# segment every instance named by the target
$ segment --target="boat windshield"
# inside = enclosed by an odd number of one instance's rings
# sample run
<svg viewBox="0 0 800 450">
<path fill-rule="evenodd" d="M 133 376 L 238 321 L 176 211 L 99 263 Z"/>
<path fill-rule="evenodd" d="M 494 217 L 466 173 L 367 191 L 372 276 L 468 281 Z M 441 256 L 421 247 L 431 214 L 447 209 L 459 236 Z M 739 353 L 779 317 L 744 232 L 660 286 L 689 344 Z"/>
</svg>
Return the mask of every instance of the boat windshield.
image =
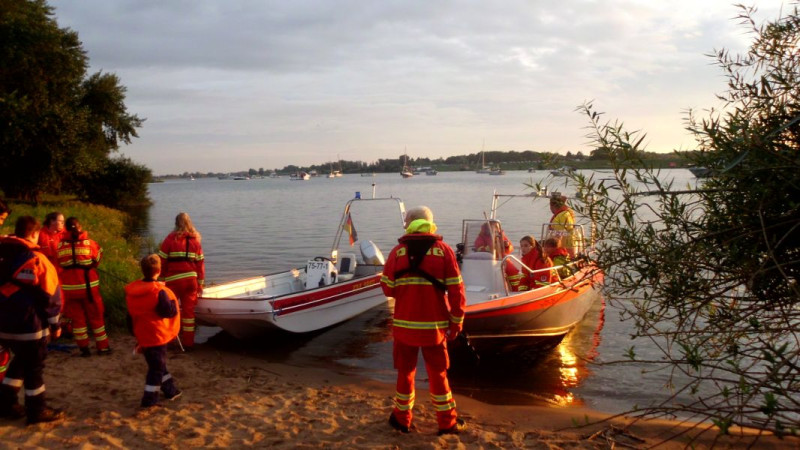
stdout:
<svg viewBox="0 0 800 450">
<path fill-rule="evenodd" d="M 504 248 L 503 241 L 504 234 L 499 220 L 463 220 L 462 241 L 464 244 L 463 257 L 467 259 L 500 259 L 503 255 L 502 249 Z"/>
</svg>

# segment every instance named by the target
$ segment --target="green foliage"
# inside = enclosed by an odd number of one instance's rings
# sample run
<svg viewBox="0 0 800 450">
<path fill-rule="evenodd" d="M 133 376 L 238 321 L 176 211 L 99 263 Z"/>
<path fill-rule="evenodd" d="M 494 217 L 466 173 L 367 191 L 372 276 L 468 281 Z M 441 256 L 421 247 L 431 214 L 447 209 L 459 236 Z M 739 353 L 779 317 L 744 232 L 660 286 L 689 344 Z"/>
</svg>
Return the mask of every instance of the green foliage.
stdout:
<svg viewBox="0 0 800 450">
<path fill-rule="evenodd" d="M 143 120 L 127 113 L 124 105 L 125 91 L 116 75 L 99 73 L 86 78 L 88 60 L 75 31 L 60 28 L 52 16 L 52 8 L 42 0 L 0 0 L 0 145 L 4 153 L 0 163 L 0 187 L 7 196 L 37 201 L 43 192 L 60 192 L 71 177 L 84 175 L 100 170 L 111 151 L 117 150 L 120 143 L 129 143 Z"/>
<path fill-rule="evenodd" d="M 135 163 L 127 158 L 111 158 L 103 161 L 101 165 L 93 171 L 74 178 L 71 191 L 76 193 L 83 199 L 90 202 L 116 208 L 122 208 L 134 205 L 148 204 L 147 191 L 147 184 L 152 177 L 151 171 L 146 167 Z"/>
<path fill-rule="evenodd" d="M 597 263 L 606 273 L 606 290 L 610 299 L 622 299 L 623 316 L 634 321 L 636 337 L 650 339 L 665 353 L 661 363 L 686 381 L 677 391 L 691 394 L 694 400 L 679 405 L 667 402 L 645 410 L 650 414 L 681 412 L 713 421 L 724 435 L 733 424 L 781 433 L 800 426 L 800 307 L 800 155 L 800 18 L 796 7 L 783 17 L 759 27 L 751 20 L 753 10 L 742 7 L 741 21 L 755 38 L 747 54 L 735 57 L 723 50 L 713 55 L 727 78 L 727 91 L 717 96 L 725 102 L 721 110 L 710 110 L 702 121 L 691 111 L 686 123 L 698 142 L 695 163 L 712 169 L 712 176 L 698 186 L 675 187 L 642 159 L 644 134 L 626 131 L 622 122 L 604 122 L 590 103 L 580 109 L 588 117 L 596 149 L 603 149 L 614 168 L 613 179 L 574 176 L 582 202 L 575 205 L 576 210 L 594 218 L 598 226 Z"/>
<path fill-rule="evenodd" d="M 139 242 L 129 239 L 127 230 L 130 218 L 123 212 L 105 207 L 83 203 L 63 197 L 53 198 L 45 197 L 44 201 L 35 206 L 28 204 L 10 204 L 13 211 L 12 215 L 0 229 L 0 234 L 13 233 L 13 226 L 17 218 L 24 215 L 31 215 L 42 221 L 47 213 L 57 210 L 67 217 L 73 216 L 78 218 L 91 238 L 99 243 L 103 250 L 103 256 L 99 269 L 101 284 L 100 291 L 106 308 L 107 324 L 110 331 L 124 329 L 126 309 L 124 298 L 124 285 L 141 277 L 138 261 Z"/>
</svg>

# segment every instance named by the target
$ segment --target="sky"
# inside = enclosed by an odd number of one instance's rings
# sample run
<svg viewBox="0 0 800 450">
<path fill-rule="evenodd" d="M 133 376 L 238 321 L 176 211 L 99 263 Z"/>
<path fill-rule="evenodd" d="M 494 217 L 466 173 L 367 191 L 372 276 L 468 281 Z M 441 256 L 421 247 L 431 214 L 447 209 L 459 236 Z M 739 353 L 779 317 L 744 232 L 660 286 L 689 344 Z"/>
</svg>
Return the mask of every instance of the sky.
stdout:
<svg viewBox="0 0 800 450">
<path fill-rule="evenodd" d="M 127 89 L 127 110 L 146 120 L 133 144 L 121 147 L 121 153 L 161 174 L 189 172 L 221 172 L 324 163 L 336 159 L 371 161 L 402 156 L 435 158 L 493 150 L 589 153 L 592 149 L 586 127 L 590 122 L 575 109 L 589 100 L 609 121 L 622 120 L 628 130 L 646 132 L 647 151 L 664 152 L 693 149 L 694 139 L 684 129 L 688 109 L 702 112 L 717 105 L 714 94 L 725 90 L 725 78 L 708 53 L 723 48 L 738 52 L 746 49 L 752 37 L 736 18 L 739 12 L 730 0 L 559 0 L 403 1 L 303 0 L 284 1 L 134 0 L 49 0 L 59 25 L 77 31 L 90 60 L 89 74 L 99 71 L 117 74 Z M 778 0 L 757 0 L 758 19 L 773 19 L 790 4 Z"/>
</svg>

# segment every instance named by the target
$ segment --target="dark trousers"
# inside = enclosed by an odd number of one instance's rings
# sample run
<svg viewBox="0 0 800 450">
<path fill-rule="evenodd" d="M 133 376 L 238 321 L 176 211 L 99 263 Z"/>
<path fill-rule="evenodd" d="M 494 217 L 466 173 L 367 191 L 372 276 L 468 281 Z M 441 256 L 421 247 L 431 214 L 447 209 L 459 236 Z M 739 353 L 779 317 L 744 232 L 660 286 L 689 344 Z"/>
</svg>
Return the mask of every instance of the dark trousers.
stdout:
<svg viewBox="0 0 800 450">
<path fill-rule="evenodd" d="M 152 406 L 158 402 L 158 394 L 159 390 L 163 392 L 166 397 L 170 398 L 176 394 L 178 390 L 171 375 L 167 370 L 166 366 L 167 352 L 167 345 L 160 345 L 162 346 L 146 347 L 142 350 L 148 367 L 146 378 L 145 391 L 141 402 L 142 406 Z"/>
<path fill-rule="evenodd" d="M 29 414 L 39 412 L 44 406 L 44 398 L 45 387 L 43 378 L 44 362 L 47 352 L 47 337 L 36 340 L 28 341 L 0 340 L 1 345 L 11 351 L 13 355 L 4 379 L 0 385 L 0 408 L 9 408 L 18 402 L 18 394 L 24 385 L 26 408 Z"/>
</svg>

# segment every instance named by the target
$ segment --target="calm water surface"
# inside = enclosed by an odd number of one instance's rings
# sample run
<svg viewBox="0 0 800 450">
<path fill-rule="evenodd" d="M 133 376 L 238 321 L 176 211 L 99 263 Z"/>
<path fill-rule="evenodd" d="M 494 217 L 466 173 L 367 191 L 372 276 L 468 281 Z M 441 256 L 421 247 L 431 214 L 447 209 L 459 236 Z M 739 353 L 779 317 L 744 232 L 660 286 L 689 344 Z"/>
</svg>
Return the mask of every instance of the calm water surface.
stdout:
<svg viewBox="0 0 800 450">
<path fill-rule="evenodd" d="M 151 237 L 155 247 L 172 228 L 177 212 L 188 211 L 203 236 L 207 282 L 222 282 L 303 266 L 310 257 L 329 255 L 344 205 L 358 190 L 364 198 L 371 198 L 374 182 L 378 197 L 399 196 L 408 207 L 424 204 L 432 208 L 439 231 L 453 248 L 460 240 L 462 219 L 481 219 L 490 210 L 492 193 L 523 194 L 530 192 L 523 183 L 542 182 L 569 195 L 575 191 L 544 172 L 509 171 L 505 176 L 480 175 L 469 172 L 440 173 L 436 176 L 419 176 L 405 180 L 397 174 L 377 174 L 374 178 L 349 175 L 337 179 L 313 178 L 309 181 L 291 181 L 287 178 L 242 181 L 207 179 L 174 181 L 149 185 L 154 204 L 149 213 L 149 227 L 141 232 Z M 532 361 L 510 367 L 483 364 L 468 370 L 455 370 L 450 378 L 455 392 L 495 404 L 549 404 L 559 406 L 583 405 L 616 413 L 663 399 L 668 393 L 666 372 L 644 373 L 640 367 L 597 364 L 620 359 L 627 348 L 635 344 L 638 356 L 661 357 L 649 342 L 629 340 L 630 324 L 619 321 L 619 310 L 610 302 L 597 302 L 579 326 L 555 349 Z M 325 364 L 341 370 L 357 372 L 382 381 L 392 382 L 395 377 L 391 362 L 390 308 L 383 305 L 337 327 L 301 336 L 275 332 L 257 341 L 240 343 L 222 334 L 212 339 L 209 344 L 296 364 Z M 360 238 L 374 240 L 386 255 L 403 232 L 396 208 L 364 204 L 353 206 L 353 218 Z M 501 207 L 499 216 L 509 237 L 515 242 L 524 234 L 540 235 L 540 224 L 549 220 L 550 213 L 546 200 L 519 200 Z M 673 178 L 678 187 L 695 181 L 685 169 L 664 170 L 664 178 Z M 421 364 L 416 378 L 423 384 L 427 377 Z M 595 178 L 608 176 L 596 171 Z"/>
</svg>

